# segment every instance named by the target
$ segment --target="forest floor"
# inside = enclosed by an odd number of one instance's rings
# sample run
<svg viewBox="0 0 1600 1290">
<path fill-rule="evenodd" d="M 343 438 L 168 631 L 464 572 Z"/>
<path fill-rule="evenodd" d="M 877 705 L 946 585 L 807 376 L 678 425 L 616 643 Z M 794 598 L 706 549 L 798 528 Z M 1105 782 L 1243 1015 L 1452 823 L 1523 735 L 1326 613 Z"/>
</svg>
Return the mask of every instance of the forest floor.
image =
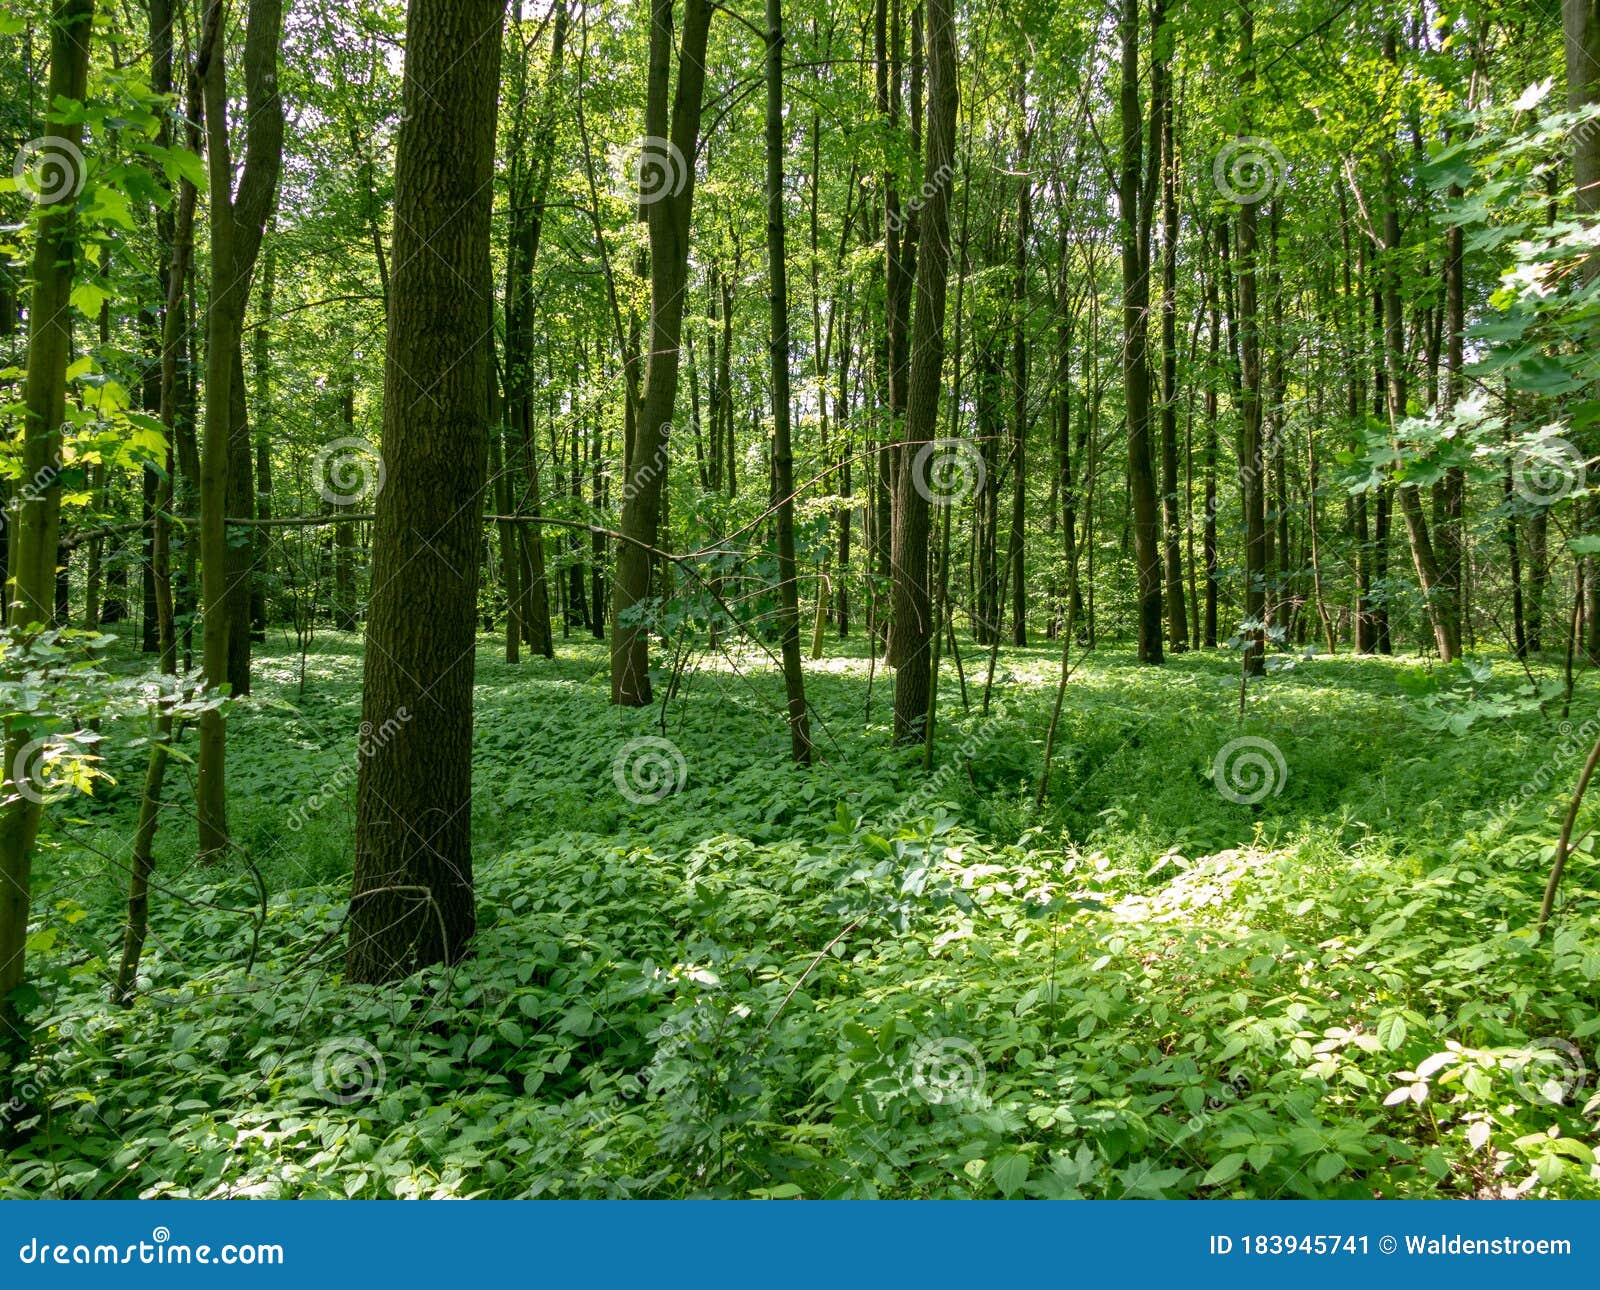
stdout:
<svg viewBox="0 0 1600 1290">
<path fill-rule="evenodd" d="M 859 642 L 808 669 L 820 763 L 808 772 L 789 767 L 779 679 L 757 653 L 746 676 L 724 662 L 691 670 L 664 713 L 609 708 L 603 646 L 574 635 L 553 660 L 504 665 L 490 637 L 480 643 L 476 705 L 475 859 L 480 931 L 471 960 L 384 989 L 339 982 L 350 859 L 360 639 L 328 635 L 305 662 L 277 637 L 258 661 L 258 692 L 230 718 L 230 822 L 250 861 L 197 869 L 185 763 L 170 780 L 141 1000 L 127 1012 L 105 1003 L 142 765 L 135 753 L 110 758 L 113 786 L 55 808 L 38 867 L 31 965 L 41 993 L 32 1097 L 7 1109 L 0 1195 L 1260 1196 L 1596 1195 L 1593 1057 L 1600 957 L 1594 856 L 1574 857 L 1552 935 L 1530 933 L 1561 815 L 1593 735 L 1599 680 L 1582 677 L 1570 718 L 1518 709 L 1519 666 L 1431 669 L 1422 660 L 1316 658 L 1254 684 L 1241 722 L 1235 654 L 1185 654 L 1152 671 L 1119 647 L 1090 654 L 1068 688 L 1046 805 L 1033 804 L 1060 657 L 1055 646 L 1001 653 L 991 714 L 981 715 L 982 652 L 964 648 L 971 712 L 947 668 L 935 772 L 887 744 L 889 677 L 870 669 Z"/>
</svg>

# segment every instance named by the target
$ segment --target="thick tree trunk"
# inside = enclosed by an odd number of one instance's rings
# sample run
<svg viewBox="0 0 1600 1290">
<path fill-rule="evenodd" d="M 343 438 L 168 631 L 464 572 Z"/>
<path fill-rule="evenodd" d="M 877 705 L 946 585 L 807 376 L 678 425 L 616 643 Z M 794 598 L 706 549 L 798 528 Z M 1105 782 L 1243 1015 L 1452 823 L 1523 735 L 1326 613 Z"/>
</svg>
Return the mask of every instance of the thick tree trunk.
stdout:
<svg viewBox="0 0 1600 1290">
<path fill-rule="evenodd" d="M 482 328 L 491 306 L 490 229 L 503 0 L 410 0 L 407 13 L 404 118 L 396 159 L 394 259 L 386 359 L 382 455 L 387 478 L 377 498 L 363 693 L 347 976 L 352 981 L 379 982 L 464 956 L 475 929 L 471 837 L 472 688 L 488 410 L 489 351 Z"/>
</svg>

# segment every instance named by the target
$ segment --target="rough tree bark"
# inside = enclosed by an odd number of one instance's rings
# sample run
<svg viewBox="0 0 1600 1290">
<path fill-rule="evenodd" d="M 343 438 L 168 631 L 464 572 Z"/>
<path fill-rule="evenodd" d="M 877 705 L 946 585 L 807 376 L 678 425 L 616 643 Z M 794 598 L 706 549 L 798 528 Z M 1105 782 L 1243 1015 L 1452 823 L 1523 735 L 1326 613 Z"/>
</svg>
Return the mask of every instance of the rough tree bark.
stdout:
<svg viewBox="0 0 1600 1290">
<path fill-rule="evenodd" d="M 957 79 L 954 24 L 950 0 L 927 0 L 928 82 L 924 199 L 919 212 L 919 253 L 915 283 L 915 313 L 903 440 L 907 446 L 931 441 L 935 437 L 944 349 L 944 328 L 949 256 L 949 208 L 959 90 Z M 901 743 L 920 743 L 924 738 L 930 680 L 930 646 L 933 627 L 929 580 L 930 499 L 909 466 L 896 477 L 893 554 L 893 620 L 898 660 L 894 690 L 894 739 Z"/>
<path fill-rule="evenodd" d="M 483 326 L 490 310 L 490 230 L 497 96 L 504 0 L 410 0 L 407 16 L 403 127 L 397 148 L 393 270 L 388 324 L 382 452 L 386 482 L 377 497 L 363 692 L 347 978 L 359 982 L 387 981 L 426 965 L 460 960 L 475 930 L 471 840 L 472 688 L 488 410 L 489 351 Z"/>
<path fill-rule="evenodd" d="M 1150 224 L 1154 184 L 1143 172 L 1146 161 L 1145 126 L 1138 88 L 1140 0 L 1123 0 L 1120 23 L 1122 39 L 1120 109 L 1122 135 L 1118 187 L 1123 299 L 1123 353 L 1129 470 L 1138 606 L 1138 657 L 1142 663 L 1162 663 L 1162 560 L 1159 517 L 1151 443 L 1151 375 L 1149 362 Z M 1158 55 L 1152 59 L 1151 124 L 1148 156 L 1151 177 L 1158 173 L 1165 92 L 1163 62 Z M 1159 31 L 1162 9 L 1159 2 L 1152 11 L 1153 26 Z"/>
</svg>

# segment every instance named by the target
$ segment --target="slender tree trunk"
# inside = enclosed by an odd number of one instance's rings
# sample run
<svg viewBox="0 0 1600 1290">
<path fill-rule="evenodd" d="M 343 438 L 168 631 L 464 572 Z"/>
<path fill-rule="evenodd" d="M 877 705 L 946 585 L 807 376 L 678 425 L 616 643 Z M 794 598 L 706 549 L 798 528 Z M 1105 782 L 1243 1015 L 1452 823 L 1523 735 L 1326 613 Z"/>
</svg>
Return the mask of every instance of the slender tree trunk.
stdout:
<svg viewBox="0 0 1600 1290">
<path fill-rule="evenodd" d="M 628 462 L 616 562 L 611 650 L 611 701 L 624 707 L 650 704 L 648 625 L 643 620 L 651 593 L 652 548 L 656 545 L 662 505 L 665 452 L 675 406 L 698 140 L 705 75 L 705 53 L 712 8 L 709 0 L 685 0 L 676 90 L 670 105 L 674 0 L 650 0 L 651 15 L 645 132 L 658 151 L 641 159 L 641 200 L 649 233 L 651 304 L 645 379 Z M 664 191 L 649 192 L 646 184 L 654 184 Z"/>
<path fill-rule="evenodd" d="M 255 408 L 253 444 L 246 447 L 245 474 L 249 488 L 250 454 L 254 455 L 253 510 L 257 519 L 270 520 L 272 513 L 271 435 L 268 427 L 272 414 L 271 394 L 272 358 L 269 324 L 272 317 L 276 275 L 276 246 L 270 240 L 264 248 L 259 312 L 252 337 L 253 401 Z M 272 528 L 257 524 L 250 533 L 252 569 L 250 583 L 250 636 L 252 641 L 265 641 L 268 614 L 266 576 L 268 570 Z"/>
<path fill-rule="evenodd" d="M 1265 672 L 1266 635 L 1260 626 L 1266 618 L 1267 535 L 1265 519 L 1265 468 L 1262 433 L 1262 382 L 1257 285 L 1257 213 L 1254 201 L 1244 201 L 1238 208 L 1238 270 L 1242 432 L 1239 472 L 1244 515 L 1245 557 L 1245 617 L 1258 626 L 1251 632 L 1245 670 L 1258 675 Z M 1240 7 L 1241 100 L 1248 114 L 1255 93 L 1254 34 L 1252 0 L 1243 0 Z M 1241 138 L 1249 137 L 1248 119 L 1241 129 Z"/>
<path fill-rule="evenodd" d="M 1218 605 L 1220 589 L 1219 550 L 1217 528 L 1218 498 L 1217 492 L 1219 384 L 1223 378 L 1220 350 L 1221 344 L 1217 266 L 1214 261 L 1208 267 L 1205 285 L 1206 306 L 1208 317 L 1208 375 L 1205 396 L 1205 433 L 1203 453 L 1204 507 L 1202 538 L 1202 556 L 1205 573 L 1204 625 L 1202 643 L 1205 648 L 1216 648 L 1218 641 Z M 1225 246 L 1226 226 L 1220 226 L 1218 236 L 1220 246 Z"/>
<path fill-rule="evenodd" d="M 1512 597 L 1513 623 L 1513 649 L 1516 658 L 1524 660 L 1530 657 L 1531 651 L 1526 619 L 1522 566 L 1515 511 L 1514 471 L 1512 461 L 1508 458 L 1504 477 L 1503 494 L 1507 512 L 1504 531 L 1508 554 L 1508 568 Z"/>
<path fill-rule="evenodd" d="M 1161 327 L 1162 365 L 1161 413 L 1162 491 L 1165 592 L 1168 648 L 1175 653 L 1188 649 L 1189 633 L 1184 592 L 1181 547 L 1182 526 L 1179 495 L 1177 407 L 1177 250 L 1179 226 L 1175 106 L 1169 103 L 1162 115 L 1162 205 L 1163 217 Z"/>
<path fill-rule="evenodd" d="M 1031 204 L 1033 177 L 1030 172 L 1032 139 L 1023 110 L 1020 134 L 1016 240 L 1013 268 L 1012 405 L 1012 501 L 1008 555 L 1012 593 L 1012 644 L 1018 647 L 1027 645 L 1027 588 L 1025 578 L 1025 553 L 1028 399 L 1027 270 L 1031 229 Z M 1027 102 L 1027 81 L 1025 69 L 1021 73 L 1018 103 Z"/>
<path fill-rule="evenodd" d="M 1404 327 L 1401 305 L 1399 256 L 1401 252 L 1399 196 L 1392 148 L 1386 148 L 1383 155 L 1385 197 L 1384 240 L 1382 263 L 1387 412 L 1392 433 L 1398 433 L 1398 427 L 1407 414 Z M 1397 490 L 1414 566 L 1427 604 L 1427 611 L 1441 662 L 1453 662 L 1460 654 L 1459 634 L 1450 609 L 1445 604 L 1438 557 L 1434 549 L 1418 488 L 1401 485 Z M 1385 34 L 1385 55 L 1392 66 L 1397 62 L 1396 36 L 1392 27 Z"/>
<path fill-rule="evenodd" d="M 595 640 L 605 640 L 606 567 L 607 538 L 599 531 L 590 534 L 591 603 L 593 608 L 591 619 L 591 634 Z M 591 445 L 590 506 L 597 515 L 603 512 L 605 501 L 605 484 L 602 466 L 604 458 L 603 448 L 604 430 L 603 422 L 596 418 Z"/>
<path fill-rule="evenodd" d="M 956 63 L 954 20 L 950 0 L 926 0 L 929 92 L 924 173 L 928 178 L 927 194 L 919 213 L 920 251 L 917 264 L 914 331 L 907 394 L 904 440 L 907 445 L 928 442 L 935 438 L 944 351 L 944 329 L 949 253 L 949 204 L 959 92 Z M 924 739 L 930 679 L 931 608 L 929 578 L 930 499 L 908 467 L 896 479 L 894 602 L 895 637 L 900 655 L 894 689 L 894 738 L 899 743 L 918 743 Z"/>
<path fill-rule="evenodd" d="M 245 162 L 236 196 L 228 130 L 224 0 L 210 0 L 207 13 L 202 77 L 207 145 L 211 247 L 211 288 L 208 308 L 205 427 L 200 456 L 200 522 L 201 591 L 204 614 L 203 676 L 214 691 L 238 677 L 231 621 L 239 599 L 229 574 L 238 570 L 228 551 L 229 488 L 235 460 L 236 411 L 234 389 L 246 303 L 257 254 L 275 196 L 281 160 L 284 113 L 278 90 L 277 59 L 282 21 L 282 0 L 250 0 L 244 51 L 247 135 Z M 200 718 L 197 812 L 200 859 L 215 858 L 227 844 L 225 717 L 220 709 L 210 707 Z"/>
<path fill-rule="evenodd" d="M 896 166 L 890 164 L 884 171 L 885 319 L 887 398 L 889 420 L 884 433 L 883 467 L 886 499 L 889 509 L 884 530 L 888 538 L 885 573 L 891 575 L 895 585 L 888 622 L 886 657 L 891 666 L 899 666 L 905 654 L 898 636 L 899 583 L 904 573 L 900 543 L 906 532 L 899 514 L 902 479 L 908 468 L 905 451 L 900 445 L 908 403 L 908 342 L 913 271 L 906 264 L 905 243 L 910 241 L 910 221 L 901 209 Z M 900 131 L 901 73 L 903 28 L 901 0 L 878 0 L 875 10 L 876 73 L 877 107 L 891 139 Z M 927 625 L 912 624 L 908 629 L 913 636 Z"/>
<path fill-rule="evenodd" d="M 519 464 L 526 479 L 526 513 L 537 516 L 543 511 L 541 477 L 534 425 L 535 419 L 533 365 L 541 345 L 534 314 L 532 276 L 542 238 L 545 205 L 553 166 L 554 130 L 568 22 L 566 3 L 557 3 L 552 21 L 551 49 L 544 98 L 530 146 L 525 149 L 520 127 L 512 144 L 510 224 L 506 283 L 505 397 L 513 439 L 506 444 L 505 467 L 509 474 Z M 545 658 L 553 657 L 553 633 L 542 526 L 535 523 L 514 525 L 522 559 L 514 590 L 519 594 L 516 616 L 527 645 Z M 527 75 L 519 40 L 516 79 L 525 89 Z M 515 482 L 510 480 L 511 496 L 516 496 Z"/>
<path fill-rule="evenodd" d="M 1150 237 L 1149 208 L 1150 187 L 1145 174 L 1144 120 L 1139 97 L 1139 37 L 1141 6 L 1138 0 L 1123 0 L 1120 110 L 1122 137 L 1118 191 L 1123 291 L 1123 359 L 1129 463 L 1128 474 L 1138 598 L 1138 657 L 1142 663 L 1157 664 L 1163 662 L 1162 543 L 1151 441 L 1151 379 L 1149 355 Z M 1149 159 L 1152 173 L 1157 173 L 1166 92 L 1163 60 L 1158 56 L 1152 60 Z M 1159 31 L 1162 9 L 1159 2 L 1153 11 L 1153 26 Z"/>
<path fill-rule="evenodd" d="M 197 191 L 191 183 L 180 179 L 176 215 L 165 231 L 164 243 L 168 258 L 164 270 L 165 299 L 160 321 L 156 407 L 168 434 L 165 466 L 153 504 L 152 572 L 160 669 L 168 678 L 177 676 L 177 656 L 171 564 L 169 515 L 174 494 L 174 430 L 178 414 L 178 363 L 184 320 L 183 295 L 190 264 Z M 136 997 L 138 970 L 148 932 L 150 878 L 154 870 L 154 848 L 174 727 L 171 709 L 158 702 L 129 868 L 129 885 L 121 955 L 110 1002 L 128 1007 Z M 173 8 L 171 0 L 155 0 L 150 9 L 153 83 L 170 85 L 173 54 Z"/>
<path fill-rule="evenodd" d="M 229 426 L 226 495 L 226 593 L 228 604 L 224 618 L 228 635 L 228 682 L 232 696 L 249 695 L 251 687 L 251 619 L 253 599 L 255 527 L 234 522 L 254 519 L 254 463 L 246 393 L 242 340 L 233 345 L 230 355 Z"/>
<path fill-rule="evenodd" d="M 335 572 L 335 587 L 333 611 L 334 624 L 337 630 L 351 632 L 359 628 L 354 581 L 354 525 L 347 519 L 340 519 L 334 526 L 333 533 Z M 341 397 L 342 418 L 346 437 L 353 437 L 355 425 L 355 384 L 354 357 L 352 353 Z"/>
<path fill-rule="evenodd" d="M 793 760 L 803 766 L 810 763 L 812 753 L 800 650 L 798 594 L 794 533 L 794 489 L 790 418 L 789 328 L 785 237 L 783 171 L 783 58 L 785 41 L 781 0 L 766 0 L 766 218 L 770 303 L 769 351 L 774 421 L 774 483 L 778 556 L 781 647 Z"/>
<path fill-rule="evenodd" d="M 1600 15 L 1593 0 L 1562 0 L 1565 64 L 1568 88 L 1568 108 L 1574 111 L 1600 103 Z M 1587 221 L 1600 212 L 1600 135 L 1592 126 L 1572 131 L 1576 213 Z M 1591 553 L 1580 557 L 1584 591 L 1583 653 L 1590 664 L 1600 664 L 1600 561 Z M 1592 499 L 1578 500 L 1577 525 L 1584 534 L 1600 533 L 1600 506 Z M 1600 271 L 1600 256 L 1590 250 L 1581 269 L 1582 285 L 1589 290 Z M 1592 348 L 1595 340 L 1595 326 L 1590 322 L 1582 341 Z M 1599 385 L 1590 390 L 1593 398 Z"/>
<path fill-rule="evenodd" d="M 852 467 L 851 454 L 856 443 L 853 432 L 846 436 L 840 448 L 842 461 L 839 478 L 841 502 L 839 510 L 839 539 L 836 587 L 837 601 L 836 610 L 839 639 L 848 639 L 850 624 L 850 590 L 849 583 L 852 536 L 853 507 L 851 503 Z M 848 393 L 850 342 L 849 327 L 841 327 L 837 368 L 836 423 L 842 435 L 850 422 L 850 410 Z"/>
<path fill-rule="evenodd" d="M 87 545 L 85 576 L 84 630 L 99 632 L 101 621 L 101 598 L 103 574 L 102 554 L 104 545 L 104 538 L 93 538 Z M 106 509 L 106 468 L 100 463 L 90 469 L 91 496 L 97 509 Z"/>
</svg>

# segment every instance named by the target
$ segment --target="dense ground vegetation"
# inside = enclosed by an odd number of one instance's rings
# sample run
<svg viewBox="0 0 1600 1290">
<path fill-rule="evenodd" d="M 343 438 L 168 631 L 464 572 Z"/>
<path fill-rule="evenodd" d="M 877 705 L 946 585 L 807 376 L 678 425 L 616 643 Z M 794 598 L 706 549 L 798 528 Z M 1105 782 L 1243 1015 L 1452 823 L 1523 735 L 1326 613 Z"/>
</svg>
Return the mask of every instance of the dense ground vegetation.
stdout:
<svg viewBox="0 0 1600 1290">
<path fill-rule="evenodd" d="M 137 1011 L 105 1003 L 102 961 L 121 921 L 119 871 L 99 858 L 125 847 L 138 767 L 68 825 L 43 861 L 38 971 L 50 983 L 24 1144 L 6 1158 L 5 1195 L 802 1195 L 1273 1196 L 1594 1194 L 1590 1071 L 1600 953 L 1588 880 L 1556 938 L 1529 935 L 1562 802 L 1541 785 L 1574 778 L 1584 751 L 1557 714 L 1492 719 L 1456 736 L 1432 731 L 1433 700 L 1462 693 L 1461 675 L 1413 661 L 1321 659 L 1274 677 L 1237 721 L 1233 660 L 1190 654 L 1151 678 L 1122 650 L 1095 654 L 1075 679 L 1047 805 L 1033 807 L 1054 657 L 1041 649 L 1008 656 L 990 712 L 952 718 L 945 774 L 930 783 L 916 758 L 886 750 L 882 682 L 864 726 L 868 660 L 856 651 L 814 673 L 819 764 L 784 771 L 780 686 L 707 670 L 665 718 L 687 761 L 681 792 L 630 802 L 611 775 L 619 742 L 660 733 L 654 717 L 607 708 L 603 651 L 574 643 L 536 676 L 480 654 L 475 798 L 480 930 L 475 957 L 392 988 L 349 990 L 337 982 L 352 816 L 349 731 L 357 708 L 358 642 L 334 635 L 308 661 L 274 648 L 241 728 L 238 831 L 256 867 L 195 871 L 187 837 L 169 834 L 158 869 L 178 885 L 155 924 Z M 1220 746 L 1248 734 L 1276 742 L 1288 771 L 1258 804 L 1229 800 L 1212 776 Z M 1521 671 L 1502 661 L 1478 679 L 1480 696 L 1515 694 Z"/>
<path fill-rule="evenodd" d="M 1595 774 L 1600 758 L 1600 30 L 1595 0 L 1017 0 L 10 0 L 0 24 L 0 862 L 0 1196 L 1460 1197 L 1597 1195 Z"/>
</svg>

